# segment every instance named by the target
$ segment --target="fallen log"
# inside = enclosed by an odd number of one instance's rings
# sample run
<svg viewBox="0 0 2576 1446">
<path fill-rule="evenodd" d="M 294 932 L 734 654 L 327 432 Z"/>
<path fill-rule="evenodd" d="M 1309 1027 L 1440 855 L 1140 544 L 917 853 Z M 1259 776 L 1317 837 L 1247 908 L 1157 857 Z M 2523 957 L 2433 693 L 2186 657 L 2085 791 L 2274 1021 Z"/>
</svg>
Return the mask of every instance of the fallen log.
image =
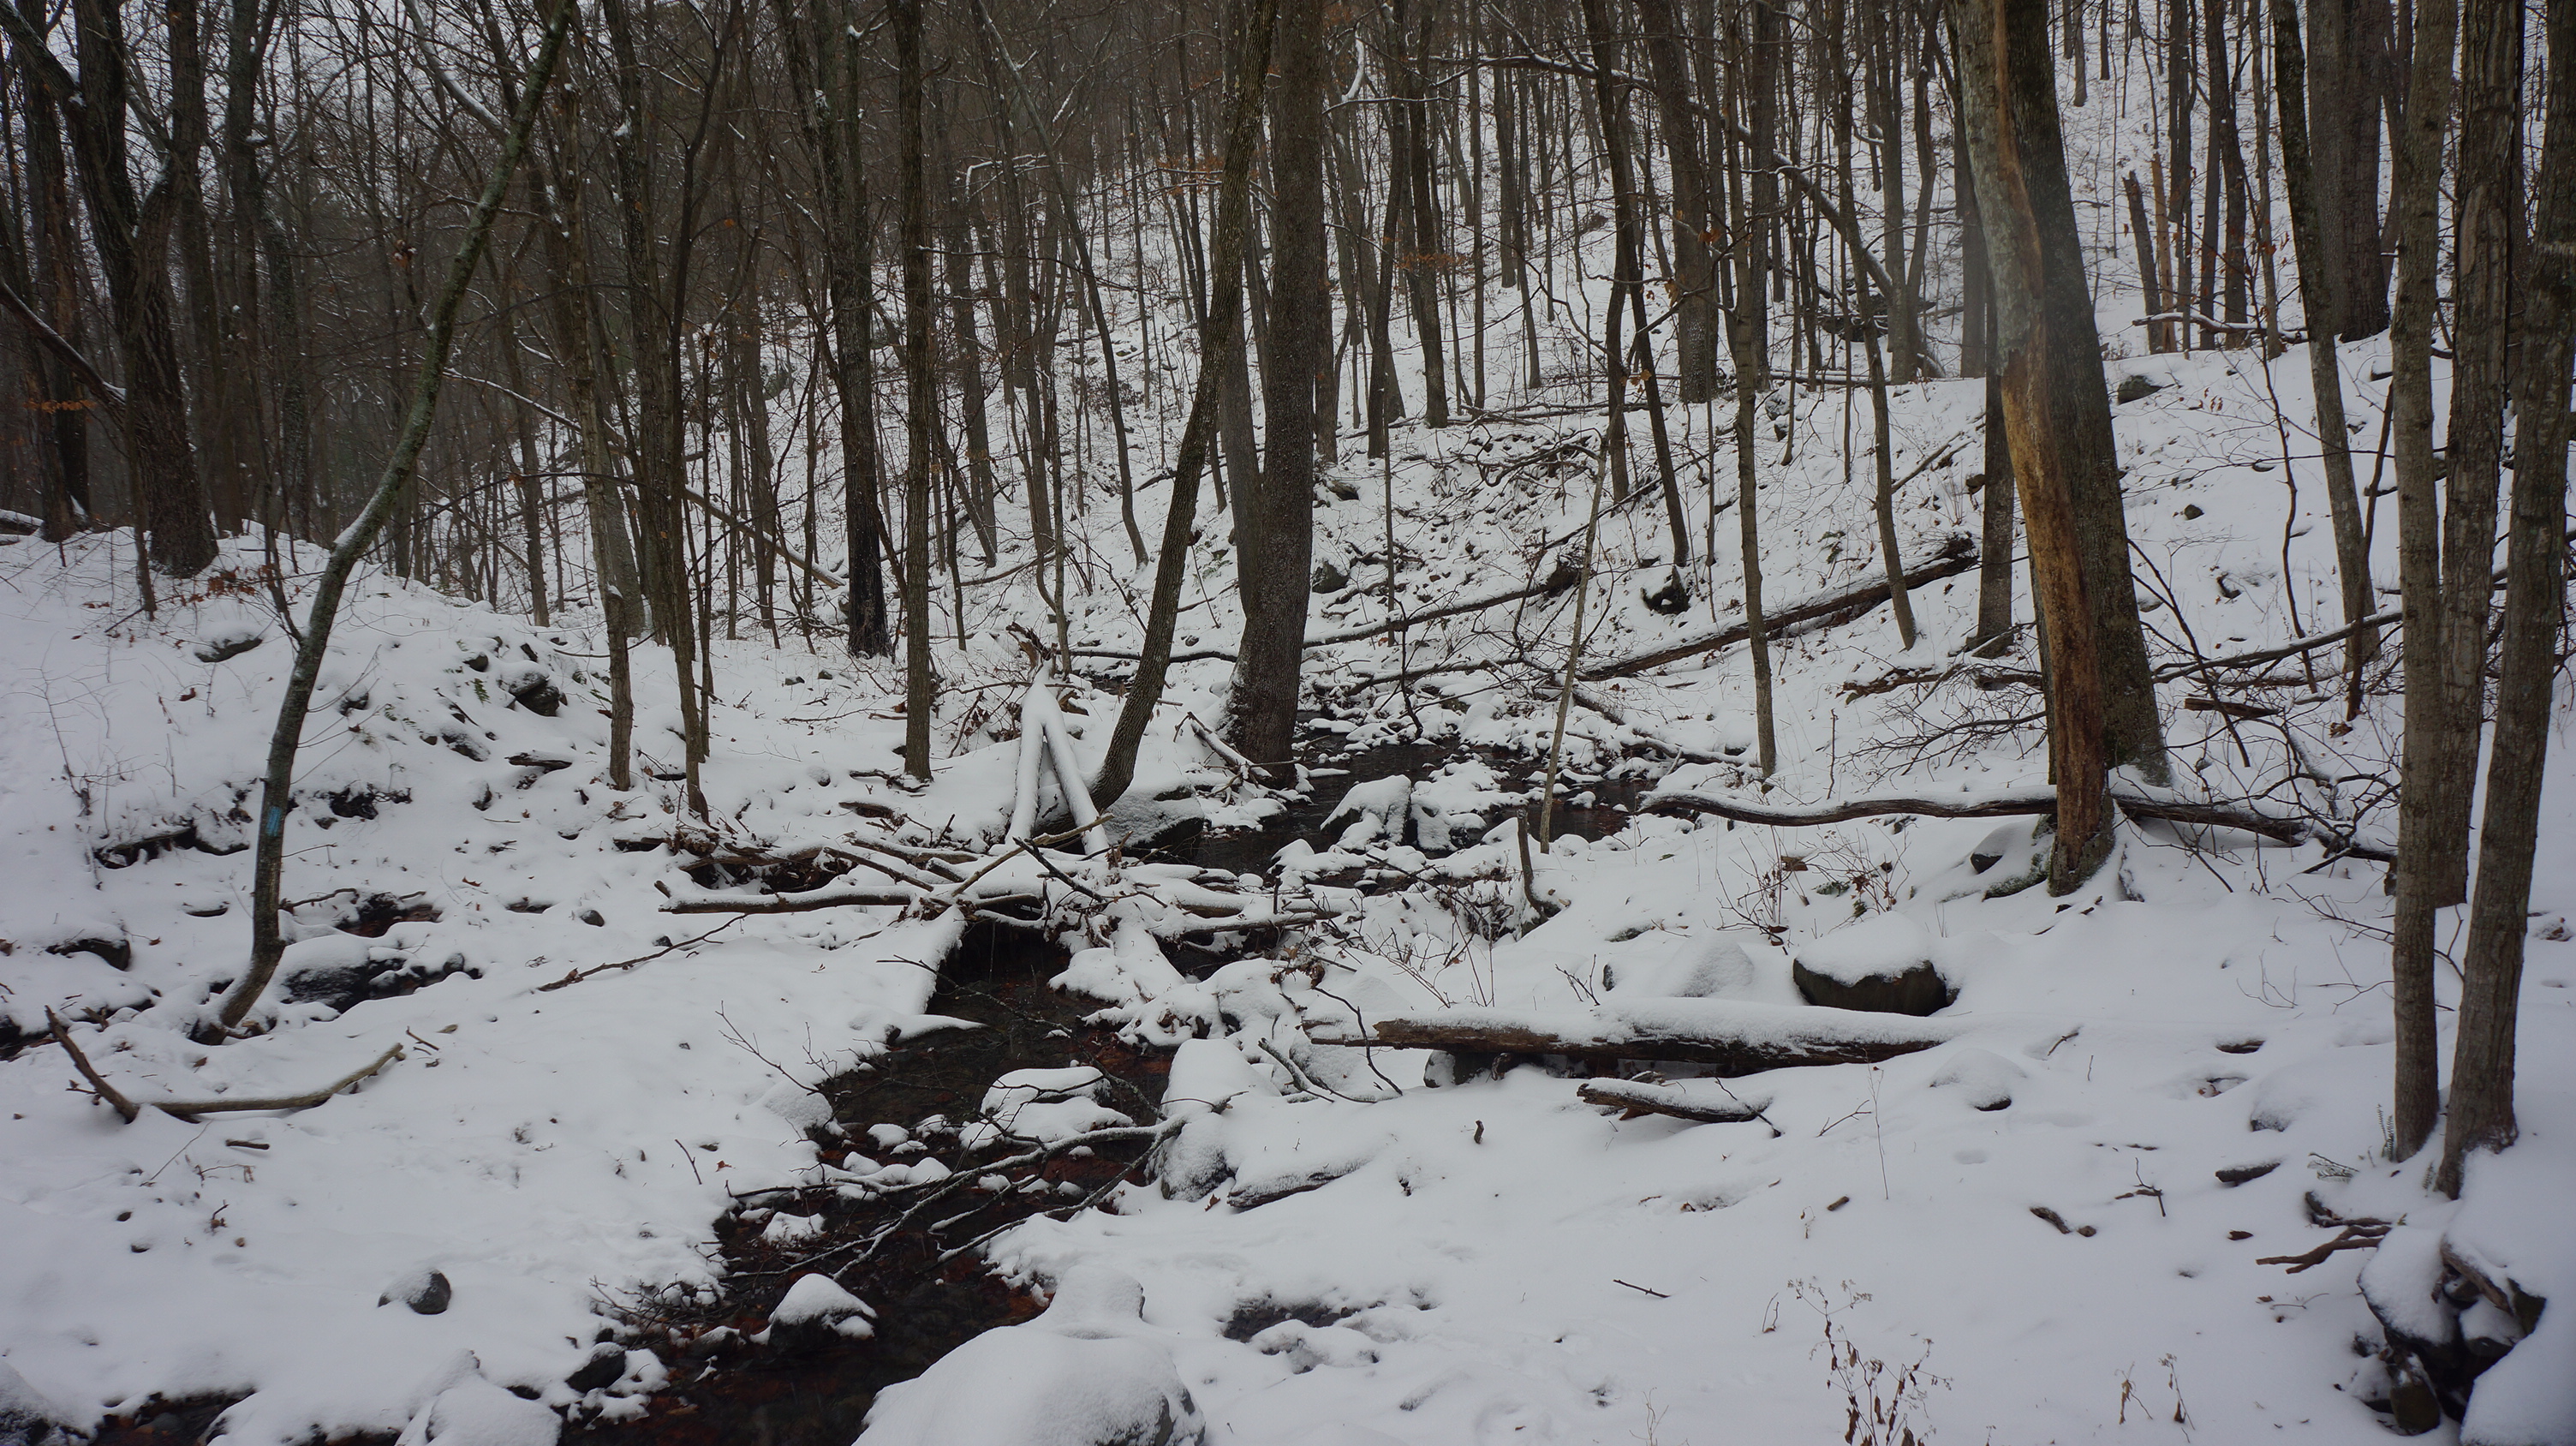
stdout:
<svg viewBox="0 0 2576 1446">
<path fill-rule="evenodd" d="M 1314 1034 L 1316 1044 L 1438 1049 L 1458 1053 L 1675 1061 L 1710 1067 L 1729 1078 L 1787 1067 L 1878 1062 L 1948 1042 L 1964 1028 L 1956 1023 L 1819 1008 L 1701 999 L 1671 999 L 1629 1004 L 1607 1004 L 1584 1013 L 1554 1014 L 1475 1008 L 1376 1019 L 1363 1034 Z"/>
<path fill-rule="evenodd" d="M 1972 818 L 2054 814 L 2057 803 L 2053 786 L 2043 786 L 1946 796 L 1883 796 L 1804 805 L 1773 805 L 1752 802 L 1727 795 L 1682 790 L 1652 794 L 1643 806 L 1645 812 L 1684 817 L 1711 815 L 1739 822 L 1793 827 L 1822 825 L 1872 817 L 1907 815 L 1941 818 Z M 2313 841 L 2342 856 L 2394 863 L 2394 845 L 2337 830 L 2314 818 L 2190 798 L 2160 790 L 2115 786 L 2110 799 L 2131 819 L 2241 830 L 2293 846 Z"/>
<path fill-rule="evenodd" d="M 1584 1082 L 1577 1091 L 1578 1098 L 1588 1103 L 1623 1109 L 1625 1119 L 1653 1113 L 1703 1123 L 1741 1123 L 1761 1118 L 1773 1098 L 1767 1093 L 1748 1092 L 1740 1095 L 1719 1085 L 1713 1092 L 1689 1089 L 1690 1082 L 1668 1083 L 1599 1079 Z"/>
<path fill-rule="evenodd" d="M 1886 602 L 1891 594 L 1884 573 L 1851 585 L 1766 609 L 1765 630 L 1774 631 L 1809 623 L 1831 625 L 1849 621 Z M 1586 682 L 1631 675 L 1731 646 L 1749 637 L 1749 627 L 1740 622 L 1678 644 L 1589 664 L 1578 670 L 1578 677 Z M 1933 558 L 1905 572 L 1905 584 L 1909 590 L 1977 568 L 1981 562 L 1975 541 L 1963 533 L 1949 535 Z"/>
</svg>

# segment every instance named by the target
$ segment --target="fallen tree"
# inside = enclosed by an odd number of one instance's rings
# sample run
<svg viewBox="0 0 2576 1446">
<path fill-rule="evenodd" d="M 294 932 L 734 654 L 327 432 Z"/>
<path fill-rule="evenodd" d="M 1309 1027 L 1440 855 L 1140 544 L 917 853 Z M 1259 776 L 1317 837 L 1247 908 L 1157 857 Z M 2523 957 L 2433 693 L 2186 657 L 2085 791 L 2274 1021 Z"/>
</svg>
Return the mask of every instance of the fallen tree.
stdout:
<svg viewBox="0 0 2576 1446">
<path fill-rule="evenodd" d="M 1891 593 L 1884 574 L 1765 610 L 1765 630 L 1775 634 L 1784 629 L 1809 624 L 1832 626 L 1848 622 L 1887 602 Z M 1750 628 L 1742 621 L 1677 644 L 1588 664 L 1577 673 L 1586 682 L 1631 675 L 1734 645 L 1747 639 Z M 1964 533 L 1950 535 L 1932 558 L 1905 572 L 1905 585 L 1909 590 L 1977 568 L 1981 560 L 1975 541 Z"/>
<path fill-rule="evenodd" d="M 1660 999 L 1629 1004 L 1606 1004 L 1586 1012 L 1561 1014 L 1478 1008 L 1380 1018 L 1361 1033 L 1313 1035 L 1317 1044 L 1438 1049 L 1461 1054 L 1553 1056 L 1592 1060 L 1661 1060 L 1707 1066 L 1723 1077 L 1745 1076 L 1777 1068 L 1877 1062 L 1926 1049 L 1955 1038 L 1964 1026 L 1951 1022 L 1811 1007 L 1705 999 Z"/>
<path fill-rule="evenodd" d="M 1801 805 L 1756 802 L 1726 794 L 1679 790 L 1649 796 L 1644 811 L 1679 817 L 1714 816 L 1740 822 L 1789 827 L 1817 826 L 1866 818 L 1904 815 L 1940 818 L 1967 818 L 2054 815 L 2058 803 L 2054 787 L 2040 785 L 2014 789 L 1962 793 L 1954 796 L 1888 795 Z M 2393 863 L 2394 845 L 2335 828 L 2311 816 L 2264 810 L 2251 803 L 2210 802 L 2130 783 L 2112 787 L 2109 798 L 2129 818 L 2244 831 L 2293 846 L 2314 841 L 2339 855 Z"/>
</svg>

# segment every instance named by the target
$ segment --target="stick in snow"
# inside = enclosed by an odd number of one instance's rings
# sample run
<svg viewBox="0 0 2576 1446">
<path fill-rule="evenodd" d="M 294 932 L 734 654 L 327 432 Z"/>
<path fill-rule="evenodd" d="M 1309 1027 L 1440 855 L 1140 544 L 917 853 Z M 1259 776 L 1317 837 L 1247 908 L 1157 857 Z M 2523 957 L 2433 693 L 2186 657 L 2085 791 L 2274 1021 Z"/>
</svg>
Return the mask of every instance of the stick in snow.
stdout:
<svg viewBox="0 0 2576 1446">
<path fill-rule="evenodd" d="M 146 1105 L 192 1124 L 205 1114 L 296 1110 L 315 1106 L 368 1078 L 405 1053 L 398 1043 L 358 1070 L 324 1087 L 295 1095 L 261 1098 L 228 1098 L 197 1101 L 134 1101 L 106 1081 L 73 1039 L 66 1023 L 50 1008 L 46 1015 L 55 1037 L 72 1059 L 77 1070 L 128 1124 L 134 1122 Z"/>
</svg>

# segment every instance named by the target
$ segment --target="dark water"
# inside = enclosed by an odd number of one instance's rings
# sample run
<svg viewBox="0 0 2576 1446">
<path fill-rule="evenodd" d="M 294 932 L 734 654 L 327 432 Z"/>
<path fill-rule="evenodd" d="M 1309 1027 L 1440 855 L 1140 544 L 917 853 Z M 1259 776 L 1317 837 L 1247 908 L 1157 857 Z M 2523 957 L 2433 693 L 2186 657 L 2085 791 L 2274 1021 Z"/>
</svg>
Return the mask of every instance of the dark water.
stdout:
<svg viewBox="0 0 2576 1446">
<path fill-rule="evenodd" d="M 899 1233 L 864 1264 L 845 1254 L 814 1264 L 879 1311 L 876 1337 L 788 1349 L 747 1343 L 812 1255 L 876 1234 L 908 1203 L 850 1202 L 826 1192 L 803 1199 L 755 1200 L 825 1217 L 823 1232 L 782 1246 L 764 1241 L 760 1224 L 736 1214 L 719 1221 L 716 1234 L 727 1268 L 724 1297 L 714 1308 L 630 1301 L 623 1343 L 653 1349 L 671 1364 L 674 1382 L 633 1422 L 575 1425 L 564 1438 L 675 1446 L 849 1446 L 878 1390 L 918 1375 L 940 1356 L 982 1331 L 1032 1318 L 1040 1303 L 991 1276 L 971 1250 L 943 1263 L 939 1256 L 1011 1222 L 1077 1201 L 1137 1167 L 1142 1150 L 1104 1147 L 1088 1158 L 1058 1158 L 1036 1176 L 1057 1189 L 1048 1194 L 965 1192 L 933 1211 L 931 1224 Z M 880 1160 L 909 1158 L 870 1143 L 867 1128 L 888 1123 L 916 1132 L 931 1118 L 972 1119 L 990 1082 L 1009 1071 L 1089 1063 L 1111 1077 L 1104 1101 L 1140 1118 L 1161 1095 L 1169 1055 L 1132 1047 L 1082 1020 L 1097 1004 L 1047 987 L 1067 962 L 1064 950 L 988 924 L 974 927 L 947 961 L 930 1011 L 972 1021 L 980 1027 L 926 1035 L 822 1086 L 844 1137 L 817 1136 L 831 1160 L 846 1146 Z M 954 1140 L 925 1135 L 930 1155 L 954 1162 Z"/>
</svg>

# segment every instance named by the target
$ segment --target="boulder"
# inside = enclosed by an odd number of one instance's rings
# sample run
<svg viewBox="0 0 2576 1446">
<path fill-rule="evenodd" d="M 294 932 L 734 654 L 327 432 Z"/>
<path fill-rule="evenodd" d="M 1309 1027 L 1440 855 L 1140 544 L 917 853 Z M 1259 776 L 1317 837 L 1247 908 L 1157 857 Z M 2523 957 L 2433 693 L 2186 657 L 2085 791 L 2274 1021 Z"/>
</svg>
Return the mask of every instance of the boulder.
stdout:
<svg viewBox="0 0 2576 1446">
<path fill-rule="evenodd" d="M 1960 1049 L 1947 1060 L 1928 1082 L 1932 1088 L 1948 1091 L 1975 1110 L 1989 1112 L 2008 1108 L 2013 1102 L 2013 1087 L 2025 1077 L 2025 1071 L 2011 1061 L 1984 1049 L 1969 1047 Z"/>
<path fill-rule="evenodd" d="M 1881 914 L 1860 921 L 1801 947 L 1793 958 L 1792 975 L 1800 994 L 1811 1004 L 1847 1010 L 1928 1016 L 1949 1005 L 1958 994 L 1935 958 L 1941 942 L 1919 923 L 1901 915 Z"/>
<path fill-rule="evenodd" d="M 1747 996 L 1754 992 L 1759 978 L 1754 962 L 1740 945 L 1729 939 L 1698 940 L 1658 931 L 1645 935 L 1603 966 L 1603 988 L 1622 997 L 1702 998 Z"/>
<path fill-rule="evenodd" d="M 379 1297 L 378 1306 L 399 1303 L 419 1314 L 436 1315 L 447 1310 L 453 1298 L 452 1284 L 442 1272 L 424 1267 L 392 1283 Z"/>
<path fill-rule="evenodd" d="M 594 1347 L 584 1363 L 566 1377 L 565 1384 L 574 1391 L 584 1393 L 605 1388 L 622 1378 L 626 1369 L 626 1350 L 612 1342 L 602 1342 Z"/>
</svg>

